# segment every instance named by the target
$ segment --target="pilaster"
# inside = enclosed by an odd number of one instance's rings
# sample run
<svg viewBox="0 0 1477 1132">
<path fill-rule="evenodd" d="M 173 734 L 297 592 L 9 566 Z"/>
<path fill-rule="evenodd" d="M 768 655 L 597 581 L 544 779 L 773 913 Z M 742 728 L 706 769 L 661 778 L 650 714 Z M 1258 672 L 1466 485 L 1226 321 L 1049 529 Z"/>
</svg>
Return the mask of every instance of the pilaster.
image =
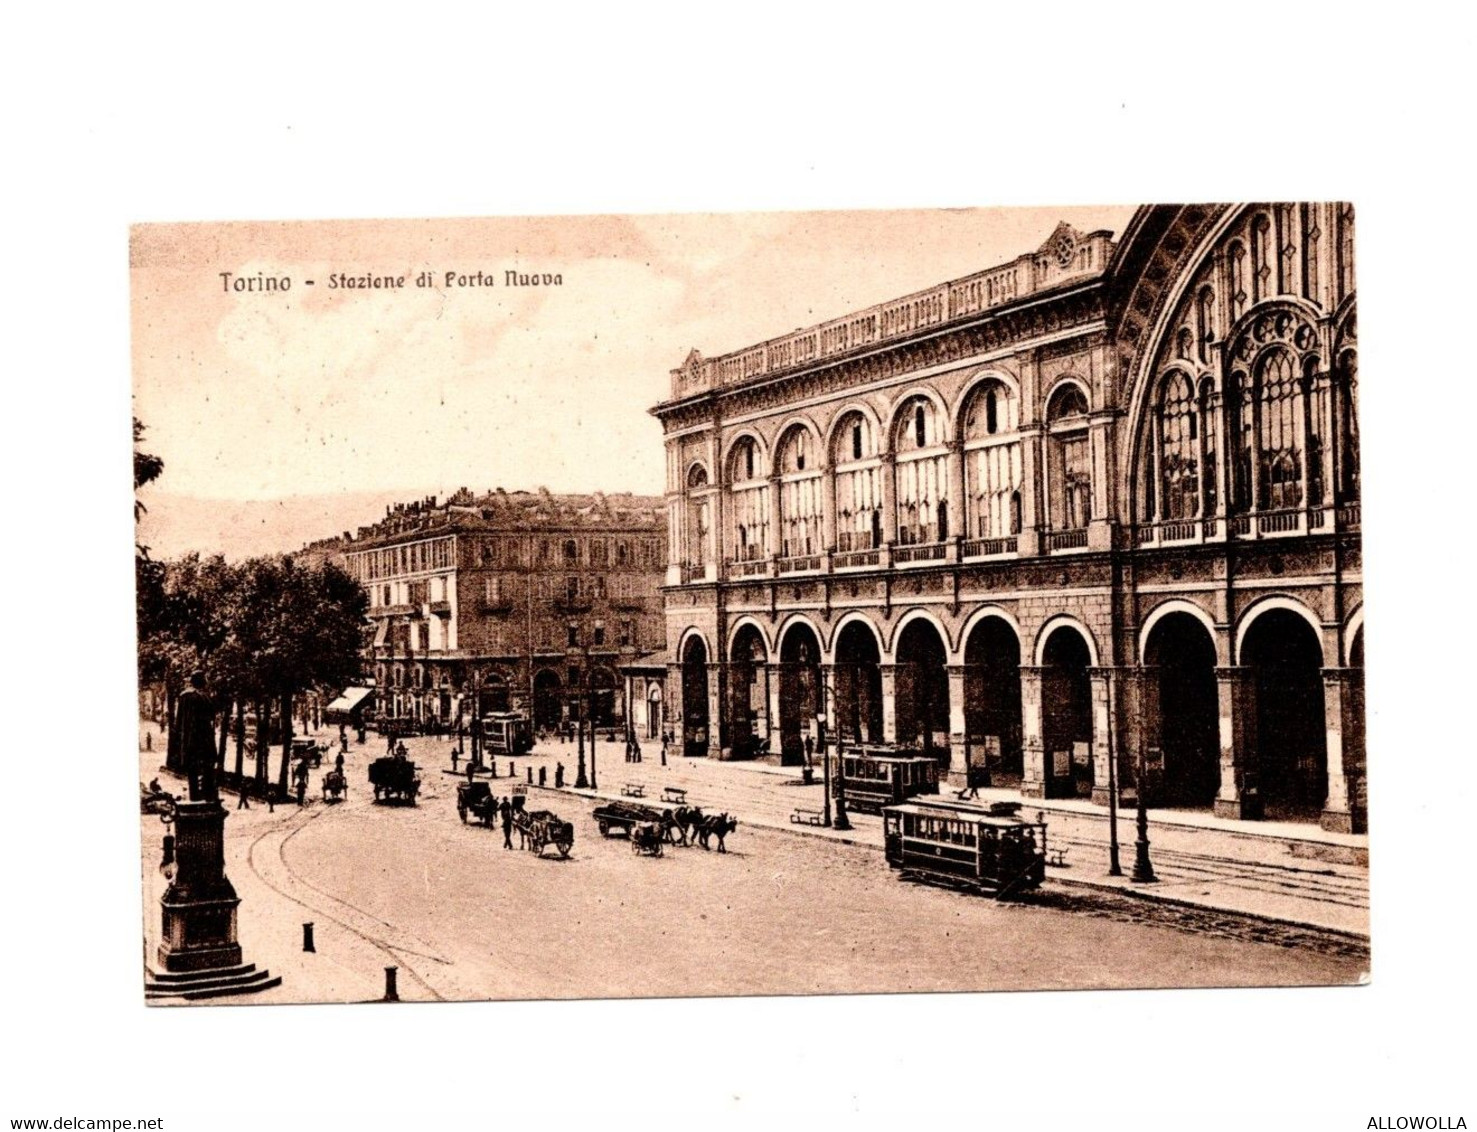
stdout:
<svg viewBox="0 0 1477 1132">
<path fill-rule="evenodd" d="M 1364 720 L 1363 668 L 1329 668 L 1323 670 L 1326 725 L 1328 794 L 1320 822 L 1324 829 L 1341 832 L 1367 833 L 1367 804 Z"/>
<path fill-rule="evenodd" d="M 1256 690 L 1254 669 L 1243 666 L 1233 667 L 1217 667 L 1215 671 L 1218 685 L 1221 783 L 1214 805 L 1216 816 L 1250 820 L 1260 819 L 1263 813 L 1256 762 L 1257 755 Z"/>
</svg>

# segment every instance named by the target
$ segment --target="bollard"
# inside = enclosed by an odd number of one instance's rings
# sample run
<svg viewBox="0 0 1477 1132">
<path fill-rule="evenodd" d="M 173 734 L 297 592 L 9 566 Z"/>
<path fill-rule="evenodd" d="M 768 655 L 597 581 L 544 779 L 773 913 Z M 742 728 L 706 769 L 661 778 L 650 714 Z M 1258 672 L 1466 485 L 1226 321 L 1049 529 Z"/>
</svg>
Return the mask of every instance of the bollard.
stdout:
<svg viewBox="0 0 1477 1132">
<path fill-rule="evenodd" d="M 529 785 L 533 785 L 533 768 L 529 765 L 526 769 L 527 775 L 527 781 Z"/>
<path fill-rule="evenodd" d="M 398 967 L 393 966 L 384 967 L 385 975 L 385 993 L 382 1001 L 391 1002 L 399 1001 L 396 984 Z"/>
<path fill-rule="evenodd" d="M 489 760 L 489 769 L 490 777 L 494 779 L 498 778 L 496 767 L 496 763 L 495 759 Z"/>
<path fill-rule="evenodd" d="M 314 941 L 314 924 L 306 921 L 303 925 L 303 946 L 302 948 L 304 952 L 316 952 Z"/>
<path fill-rule="evenodd" d="M 538 784 L 541 788 L 545 787 L 547 779 L 547 775 L 546 774 L 547 768 L 543 767 L 539 767 Z"/>
<path fill-rule="evenodd" d="M 152 752 L 152 732 L 145 732 L 146 751 Z"/>
<path fill-rule="evenodd" d="M 515 764 L 511 759 L 509 763 L 509 768 L 508 775 L 510 778 L 516 776 Z"/>
</svg>

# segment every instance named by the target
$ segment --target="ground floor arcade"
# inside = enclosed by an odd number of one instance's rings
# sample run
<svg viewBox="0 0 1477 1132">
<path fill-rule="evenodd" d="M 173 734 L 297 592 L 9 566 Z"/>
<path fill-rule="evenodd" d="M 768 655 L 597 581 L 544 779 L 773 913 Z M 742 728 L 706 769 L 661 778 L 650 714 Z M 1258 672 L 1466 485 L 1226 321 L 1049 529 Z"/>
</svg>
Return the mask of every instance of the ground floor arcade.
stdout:
<svg viewBox="0 0 1477 1132">
<path fill-rule="evenodd" d="M 1111 602 L 1101 607 L 992 604 L 950 611 L 926 606 L 845 612 L 831 617 L 812 611 L 731 617 L 724 625 L 693 623 L 673 634 L 678 647 L 667 663 L 668 712 L 686 755 L 801 762 L 820 739 L 891 744 L 931 754 L 951 781 L 1017 787 L 1027 796 L 1091 798 L 1105 804 L 1114 786 L 1130 802 L 1141 789 L 1151 805 L 1208 810 L 1224 816 L 1319 821 L 1330 830 L 1365 831 L 1362 613 L 1332 621 L 1322 609 L 1283 594 L 1266 594 L 1223 608 L 1182 598 L 1145 603 L 1141 616 L 1115 619 Z"/>
</svg>

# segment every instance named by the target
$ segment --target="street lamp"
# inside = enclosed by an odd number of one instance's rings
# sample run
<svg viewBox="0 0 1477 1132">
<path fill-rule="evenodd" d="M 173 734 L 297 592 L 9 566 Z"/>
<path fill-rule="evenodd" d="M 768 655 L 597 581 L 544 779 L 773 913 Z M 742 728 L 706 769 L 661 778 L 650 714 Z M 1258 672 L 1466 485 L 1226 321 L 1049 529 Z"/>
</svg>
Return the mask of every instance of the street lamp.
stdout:
<svg viewBox="0 0 1477 1132">
<path fill-rule="evenodd" d="M 583 672 L 585 699 L 585 710 L 582 715 L 586 714 L 590 716 L 589 726 L 590 768 L 590 790 L 598 790 L 596 767 L 596 734 L 593 717 L 593 703 L 592 686 L 588 647 L 584 652 L 585 663 Z"/>
<path fill-rule="evenodd" d="M 818 742 L 823 761 L 823 789 L 825 793 L 825 804 L 823 810 L 823 824 L 838 831 L 850 831 L 852 827 L 847 816 L 844 798 L 844 759 L 839 739 L 837 744 L 836 770 L 837 768 L 835 808 L 833 820 L 830 796 L 830 760 L 827 748 L 829 738 L 828 721 L 825 709 L 825 697 L 829 696 L 834 710 L 837 706 L 835 689 L 828 685 L 824 677 L 818 674 L 818 684 L 821 695 L 821 710 L 817 712 Z"/>
<path fill-rule="evenodd" d="M 1157 881 L 1149 857 L 1149 842 L 1147 834 L 1147 816 L 1144 787 L 1146 764 L 1144 749 L 1140 747 L 1137 759 L 1137 826 L 1136 857 L 1131 878 L 1132 882 L 1145 883 Z"/>
<path fill-rule="evenodd" d="M 580 684 L 577 679 L 573 696 L 576 719 L 576 728 L 578 748 L 578 755 L 577 774 L 575 784 L 575 789 L 590 789 L 590 782 L 586 770 L 584 739 L 584 723 L 580 700 Z"/>
</svg>

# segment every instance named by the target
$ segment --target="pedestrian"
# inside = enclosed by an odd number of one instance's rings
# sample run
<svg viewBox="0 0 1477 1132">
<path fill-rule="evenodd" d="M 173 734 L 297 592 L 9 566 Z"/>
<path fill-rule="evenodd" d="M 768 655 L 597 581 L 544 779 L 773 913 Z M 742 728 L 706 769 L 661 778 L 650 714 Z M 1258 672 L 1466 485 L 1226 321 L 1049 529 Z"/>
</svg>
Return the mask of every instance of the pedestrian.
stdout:
<svg viewBox="0 0 1477 1132">
<path fill-rule="evenodd" d="M 393 754 L 394 748 L 394 736 L 388 729 L 386 733 L 387 745 L 387 753 Z"/>
<path fill-rule="evenodd" d="M 240 791 L 238 801 L 237 810 L 250 809 L 249 796 L 249 788 L 247 782 L 243 781 L 240 785 Z"/>
<path fill-rule="evenodd" d="M 814 744 L 813 736 L 806 734 L 804 742 L 806 765 L 813 766 Z"/>
<path fill-rule="evenodd" d="M 300 760 L 295 768 L 294 777 L 296 787 L 297 803 L 301 808 L 305 803 L 305 798 L 309 777 L 309 770 L 306 758 Z"/>
<path fill-rule="evenodd" d="M 469 784 L 473 783 L 475 779 L 475 762 L 468 760 L 466 768 L 466 772 L 467 780 Z"/>
<path fill-rule="evenodd" d="M 513 809 L 508 799 L 504 798 L 499 810 L 504 836 L 504 849 L 512 849 L 511 836 Z"/>
<path fill-rule="evenodd" d="M 545 787 L 546 783 L 546 767 L 541 766 L 538 771 L 538 786 L 541 788 Z"/>
<path fill-rule="evenodd" d="M 564 785 L 564 768 L 562 763 L 557 763 L 555 774 L 555 789 L 562 789 Z"/>
<path fill-rule="evenodd" d="M 630 738 L 630 742 L 632 754 L 632 761 L 636 763 L 642 762 L 642 752 L 638 741 L 633 733 Z"/>
<path fill-rule="evenodd" d="M 451 761 L 453 774 L 457 773 L 458 769 L 459 755 L 459 750 L 454 744 L 451 750 Z"/>
</svg>

